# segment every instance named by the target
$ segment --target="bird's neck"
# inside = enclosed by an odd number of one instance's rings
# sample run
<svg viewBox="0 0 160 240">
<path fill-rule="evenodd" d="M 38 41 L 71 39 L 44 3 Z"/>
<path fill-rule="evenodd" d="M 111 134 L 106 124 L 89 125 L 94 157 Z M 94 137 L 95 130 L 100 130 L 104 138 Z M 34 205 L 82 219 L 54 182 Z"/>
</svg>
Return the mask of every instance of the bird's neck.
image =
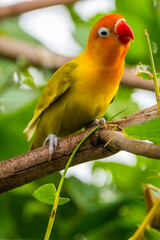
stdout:
<svg viewBox="0 0 160 240">
<path fill-rule="evenodd" d="M 105 83 L 106 84 L 108 88 L 108 84 L 114 85 L 112 84 L 114 83 L 115 85 L 119 84 L 120 81 L 123 74 L 124 68 L 124 59 L 120 62 L 118 66 L 110 66 L 110 63 L 101 63 L 96 59 L 91 56 L 87 51 L 85 51 L 80 55 L 78 57 L 79 67 L 79 71 L 77 72 L 82 72 L 88 84 L 91 80 L 92 85 L 97 86 L 97 80 L 100 84 L 100 82 L 103 83 L 98 86 L 101 87 L 105 87 Z"/>
<path fill-rule="evenodd" d="M 126 53 L 125 55 L 121 54 L 117 55 L 117 57 L 113 56 L 115 55 L 107 56 L 106 55 L 100 56 L 94 56 L 89 52 L 85 50 L 79 57 L 81 61 L 82 62 L 91 67 L 97 69 L 104 71 L 115 71 L 119 68 L 123 68 L 124 66 L 124 60 Z"/>
<path fill-rule="evenodd" d="M 129 44 L 125 46 L 121 45 L 119 46 L 118 44 L 116 47 L 112 48 L 107 48 L 107 50 L 105 49 L 102 51 L 100 48 L 98 51 L 93 48 L 87 47 L 83 54 L 88 61 L 90 61 L 100 68 L 103 69 L 116 70 L 116 69 L 124 66 L 124 60 L 127 52 L 129 48 Z"/>
</svg>

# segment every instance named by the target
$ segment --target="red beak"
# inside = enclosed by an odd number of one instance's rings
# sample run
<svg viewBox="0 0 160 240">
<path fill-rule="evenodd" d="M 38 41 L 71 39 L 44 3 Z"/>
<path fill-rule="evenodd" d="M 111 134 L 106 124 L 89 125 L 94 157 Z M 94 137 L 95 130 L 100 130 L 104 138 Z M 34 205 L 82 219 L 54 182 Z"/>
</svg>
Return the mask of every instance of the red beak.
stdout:
<svg viewBox="0 0 160 240">
<path fill-rule="evenodd" d="M 129 43 L 131 39 L 134 40 L 134 35 L 132 30 L 129 26 L 125 21 L 124 19 L 119 19 L 121 20 L 118 20 L 115 26 L 115 33 L 121 43 L 125 44 Z"/>
</svg>

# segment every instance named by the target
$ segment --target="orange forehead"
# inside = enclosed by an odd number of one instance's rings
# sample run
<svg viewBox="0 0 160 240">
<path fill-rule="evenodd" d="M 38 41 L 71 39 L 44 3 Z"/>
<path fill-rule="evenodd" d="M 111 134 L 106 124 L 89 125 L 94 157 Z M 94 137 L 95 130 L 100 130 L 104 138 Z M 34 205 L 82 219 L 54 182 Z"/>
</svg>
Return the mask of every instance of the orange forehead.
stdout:
<svg viewBox="0 0 160 240">
<path fill-rule="evenodd" d="M 110 26 L 114 24 L 116 23 L 114 22 L 116 22 L 120 19 L 124 19 L 124 18 L 121 14 L 113 13 L 114 14 L 110 14 L 103 17 L 94 25 L 97 25 L 101 27 L 103 25 Z"/>
<path fill-rule="evenodd" d="M 103 17 L 98 21 L 97 22 L 93 27 L 92 30 L 92 34 L 95 30 L 96 32 L 99 28 L 104 27 L 111 29 L 113 29 L 115 25 L 116 22 L 120 19 L 124 19 L 124 18 L 121 14 L 113 13 L 114 14 L 110 14 Z"/>
</svg>

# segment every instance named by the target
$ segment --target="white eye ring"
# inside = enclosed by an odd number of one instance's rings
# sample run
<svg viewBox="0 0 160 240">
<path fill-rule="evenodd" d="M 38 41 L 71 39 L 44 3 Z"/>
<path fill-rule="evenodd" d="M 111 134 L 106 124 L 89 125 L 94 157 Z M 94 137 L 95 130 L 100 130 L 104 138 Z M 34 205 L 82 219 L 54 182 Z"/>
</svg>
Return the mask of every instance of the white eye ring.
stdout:
<svg viewBox="0 0 160 240">
<path fill-rule="evenodd" d="M 101 37 L 105 38 L 109 36 L 110 34 L 110 30 L 108 28 L 102 27 L 98 30 L 98 35 Z"/>
</svg>

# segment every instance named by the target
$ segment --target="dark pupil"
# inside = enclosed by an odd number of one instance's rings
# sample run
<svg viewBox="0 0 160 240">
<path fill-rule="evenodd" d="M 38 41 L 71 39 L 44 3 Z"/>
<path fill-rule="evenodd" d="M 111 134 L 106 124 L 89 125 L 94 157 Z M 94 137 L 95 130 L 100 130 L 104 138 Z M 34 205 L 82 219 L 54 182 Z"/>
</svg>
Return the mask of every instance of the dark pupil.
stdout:
<svg viewBox="0 0 160 240">
<path fill-rule="evenodd" d="M 102 30 L 101 35 L 106 36 L 107 34 L 107 32 L 106 31 L 103 31 Z"/>
</svg>

